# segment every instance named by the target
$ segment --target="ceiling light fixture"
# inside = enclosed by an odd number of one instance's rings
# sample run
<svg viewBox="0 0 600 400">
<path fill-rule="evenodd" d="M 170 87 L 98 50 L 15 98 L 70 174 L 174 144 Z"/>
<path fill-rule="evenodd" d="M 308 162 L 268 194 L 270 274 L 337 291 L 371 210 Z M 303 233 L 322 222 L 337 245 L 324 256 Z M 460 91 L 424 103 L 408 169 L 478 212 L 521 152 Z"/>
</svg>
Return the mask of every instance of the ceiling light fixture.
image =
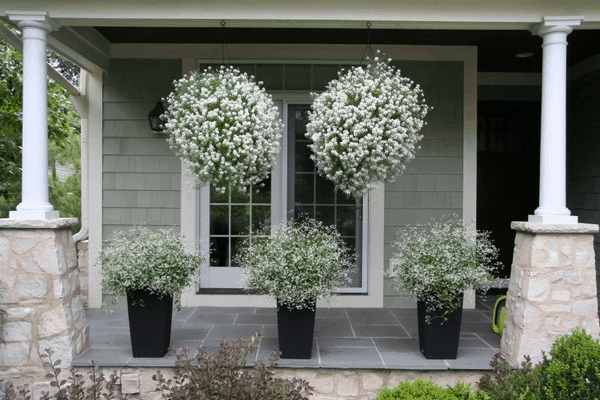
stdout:
<svg viewBox="0 0 600 400">
<path fill-rule="evenodd" d="M 534 53 L 530 52 L 520 52 L 514 55 L 516 56 L 514 57 L 519 58 L 530 58 L 534 56 Z"/>
</svg>

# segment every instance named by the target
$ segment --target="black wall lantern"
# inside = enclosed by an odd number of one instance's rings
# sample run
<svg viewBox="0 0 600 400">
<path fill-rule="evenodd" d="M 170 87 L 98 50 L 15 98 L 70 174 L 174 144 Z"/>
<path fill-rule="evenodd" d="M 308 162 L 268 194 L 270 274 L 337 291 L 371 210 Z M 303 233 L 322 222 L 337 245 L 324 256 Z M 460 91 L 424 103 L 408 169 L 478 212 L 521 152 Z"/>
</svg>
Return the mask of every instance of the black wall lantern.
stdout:
<svg viewBox="0 0 600 400">
<path fill-rule="evenodd" d="M 161 132 L 165 129 L 162 121 L 159 117 L 165 112 L 162 100 L 159 100 L 156 104 L 154 108 L 149 112 L 148 117 L 150 128 L 155 132 Z"/>
</svg>

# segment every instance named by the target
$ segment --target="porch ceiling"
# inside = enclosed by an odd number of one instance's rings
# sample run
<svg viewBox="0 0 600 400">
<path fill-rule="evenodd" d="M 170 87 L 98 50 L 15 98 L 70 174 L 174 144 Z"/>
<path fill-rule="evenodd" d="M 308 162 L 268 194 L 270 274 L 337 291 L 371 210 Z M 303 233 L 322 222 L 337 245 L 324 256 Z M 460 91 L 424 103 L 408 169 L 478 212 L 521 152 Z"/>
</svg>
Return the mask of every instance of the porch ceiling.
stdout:
<svg viewBox="0 0 600 400">
<path fill-rule="evenodd" d="M 541 39 L 525 30 L 445 30 L 401 29 L 369 29 L 370 43 L 375 47 L 379 44 L 426 45 L 454 45 L 478 47 L 478 71 L 483 72 L 541 72 Z M 97 31 L 112 43 L 181 43 L 185 44 L 198 43 L 244 43 L 363 44 L 367 42 L 367 29 L 321 29 L 299 28 L 203 28 L 177 27 L 107 27 L 97 26 Z M 568 62 L 571 66 L 600 53 L 600 30 L 575 30 L 568 36 Z M 515 54 L 529 51 L 535 55 L 529 58 L 516 58 Z"/>
</svg>

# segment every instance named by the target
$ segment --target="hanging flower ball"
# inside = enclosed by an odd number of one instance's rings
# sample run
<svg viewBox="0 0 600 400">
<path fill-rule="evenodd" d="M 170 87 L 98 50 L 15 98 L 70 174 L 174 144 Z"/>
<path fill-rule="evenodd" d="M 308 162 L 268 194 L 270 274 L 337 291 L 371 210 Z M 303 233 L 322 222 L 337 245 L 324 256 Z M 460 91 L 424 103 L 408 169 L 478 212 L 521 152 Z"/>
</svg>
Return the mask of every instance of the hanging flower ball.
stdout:
<svg viewBox="0 0 600 400">
<path fill-rule="evenodd" d="M 425 124 L 424 119 L 428 111 L 421 88 L 408 78 L 401 76 L 400 71 L 389 65 L 390 60 L 383 61 L 379 52 L 366 67 L 361 66 L 353 67 L 345 73 L 340 72 L 338 79 L 330 82 L 324 92 L 316 95 L 309 117 L 306 136 L 313 142 L 309 145 L 313 153 L 311 157 L 315 163 L 320 174 L 333 181 L 337 188 L 349 195 L 360 198 L 378 182 L 390 182 L 405 171 L 407 162 L 414 158 L 422 135 L 418 133 Z"/>
<path fill-rule="evenodd" d="M 222 66 L 217 70 L 208 68 L 203 72 L 196 71 L 174 82 L 174 90 L 166 99 L 167 107 L 163 118 L 166 131 L 169 135 L 168 141 L 171 148 L 186 164 L 190 174 L 195 177 L 196 185 L 200 187 L 210 183 L 216 191 L 223 193 L 230 187 L 237 190 L 247 192 L 251 185 L 255 185 L 265 179 L 274 167 L 279 149 L 279 140 L 282 129 L 282 123 L 278 116 L 278 110 L 269 94 L 254 81 L 254 77 L 241 72 L 235 68 Z"/>
</svg>

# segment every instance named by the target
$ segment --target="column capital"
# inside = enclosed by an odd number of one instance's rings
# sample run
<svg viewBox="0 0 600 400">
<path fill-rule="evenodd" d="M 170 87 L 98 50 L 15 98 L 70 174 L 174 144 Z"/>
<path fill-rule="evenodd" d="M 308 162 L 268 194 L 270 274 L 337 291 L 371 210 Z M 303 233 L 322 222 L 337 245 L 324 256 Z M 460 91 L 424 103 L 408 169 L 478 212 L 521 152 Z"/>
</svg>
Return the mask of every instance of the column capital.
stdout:
<svg viewBox="0 0 600 400">
<path fill-rule="evenodd" d="M 584 18 L 585 17 L 580 16 L 560 17 L 548 17 L 543 17 L 543 18 L 541 23 L 537 24 L 530 30 L 534 35 L 543 36 L 549 33 L 554 32 L 562 32 L 567 35 L 571 33 L 574 27 L 580 25 Z"/>
<path fill-rule="evenodd" d="M 46 12 L 27 12 L 11 11 L 7 11 L 7 13 L 9 20 L 15 22 L 19 28 L 29 27 L 40 28 L 45 30 L 48 32 L 54 31 L 60 29 L 60 25 L 56 22 L 50 18 Z"/>
</svg>

